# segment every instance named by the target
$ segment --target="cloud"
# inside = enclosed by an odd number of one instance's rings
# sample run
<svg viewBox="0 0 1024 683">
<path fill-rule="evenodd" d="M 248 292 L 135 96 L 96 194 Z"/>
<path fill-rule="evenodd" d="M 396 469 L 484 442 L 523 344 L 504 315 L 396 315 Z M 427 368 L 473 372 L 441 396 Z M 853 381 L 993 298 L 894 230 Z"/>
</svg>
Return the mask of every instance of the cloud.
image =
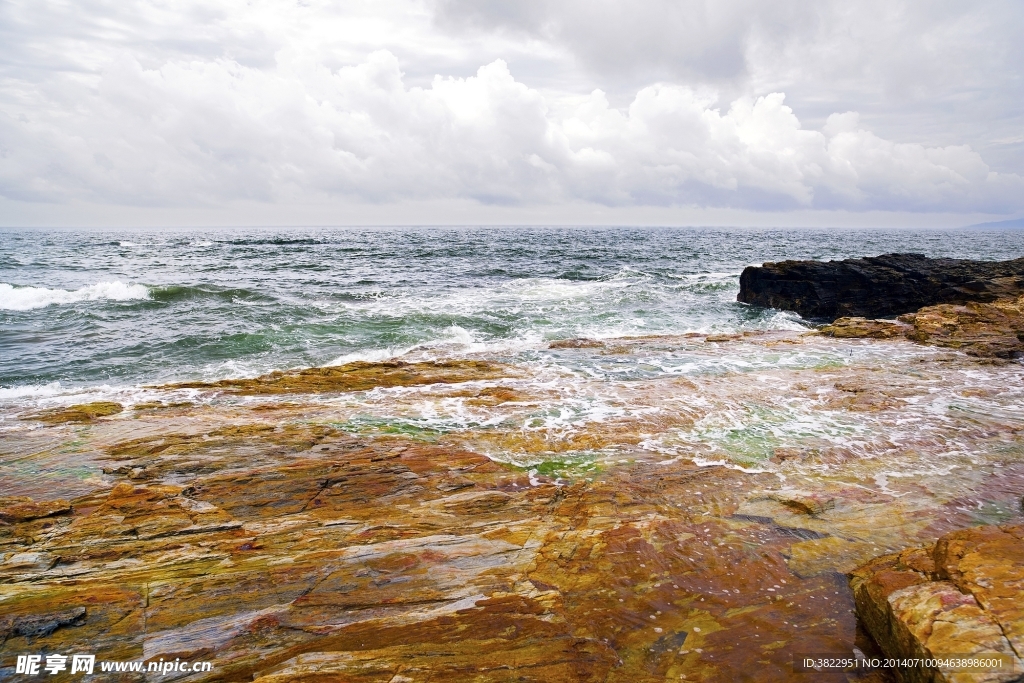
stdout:
<svg viewBox="0 0 1024 683">
<path fill-rule="evenodd" d="M 771 210 L 818 209 L 1011 213 L 1024 208 L 1024 179 L 1014 172 L 996 172 L 962 139 L 943 144 L 887 139 L 855 112 L 839 110 L 814 125 L 804 126 L 781 90 L 750 91 L 770 60 L 788 63 L 787 48 L 812 54 L 818 43 L 794 38 L 832 25 L 826 11 L 800 18 L 785 2 L 774 16 L 790 23 L 774 30 L 758 3 L 701 3 L 695 20 L 668 8 L 659 22 L 657 2 L 626 13 L 622 3 L 597 2 L 576 27 L 550 9 L 583 10 L 572 3 L 432 5 L 393 25 L 369 5 L 355 3 L 342 14 L 330 4 L 290 7 L 232 2 L 184 6 L 174 12 L 156 5 L 82 6 L 78 18 L 58 19 L 52 5 L 12 5 L 0 21 L 0 36 L 11 39 L 0 98 L 0 196 L 19 201 L 164 207 L 215 206 L 234 201 L 292 204 L 468 200 L 492 206 L 554 206 L 580 202 L 611 207 L 684 206 Z M 548 63 L 562 63 L 559 48 L 580 53 L 597 67 L 622 56 L 636 73 L 666 75 L 661 81 L 642 81 L 618 105 L 605 91 L 542 87 L 515 75 L 505 59 L 471 63 L 488 50 L 470 43 L 489 33 L 505 35 L 495 42 L 516 56 L 535 41 L 548 41 Z M 603 57 L 583 48 L 619 31 L 630 48 L 611 45 Z M 426 68 L 413 55 L 433 64 L 446 63 L 462 75 L 409 76 Z M 389 25 L 404 47 L 364 49 L 388 42 Z M 444 31 L 470 31 L 476 38 L 451 39 Z M 681 21 L 689 27 L 672 42 L 667 36 Z M 754 64 L 751 54 L 774 54 Z M 393 9 L 418 7 L 395 0 Z M 675 60 L 684 67 L 659 69 Z"/>
<path fill-rule="evenodd" d="M 969 144 L 986 152 L 1002 170 L 1024 173 L 1024 146 L 1004 142 L 1019 136 L 1024 85 L 1018 65 L 1024 62 L 1024 4 L 993 0 L 965 3 L 938 3 L 927 0 L 823 0 L 814 3 L 792 0 L 761 2 L 754 0 L 522 0 L 512 3 L 489 0 L 434 0 L 435 23 L 440 29 L 462 37 L 484 34 L 562 49 L 571 68 L 589 76 L 617 103 L 630 100 L 639 88 L 656 81 L 713 87 L 729 101 L 743 95 L 786 92 L 791 105 L 819 126 L 833 111 L 860 110 L 880 134 L 930 145 Z M 509 60 L 516 72 L 531 80 L 541 78 L 546 65 L 534 71 L 522 71 L 517 60 Z"/>
</svg>

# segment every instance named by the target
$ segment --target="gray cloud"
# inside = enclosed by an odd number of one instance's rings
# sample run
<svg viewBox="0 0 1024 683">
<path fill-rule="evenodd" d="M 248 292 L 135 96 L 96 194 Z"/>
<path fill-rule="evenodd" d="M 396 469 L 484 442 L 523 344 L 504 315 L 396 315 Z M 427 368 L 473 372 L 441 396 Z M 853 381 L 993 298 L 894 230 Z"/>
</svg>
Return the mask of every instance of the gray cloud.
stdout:
<svg viewBox="0 0 1024 683">
<path fill-rule="evenodd" d="M 634 4 L 613 0 L 525 0 L 515 3 L 473 0 L 435 0 L 436 26 L 460 35 L 481 32 L 525 37 L 567 49 L 576 65 L 616 100 L 621 94 L 628 102 L 639 88 L 657 80 L 715 87 L 727 101 L 744 94 L 787 93 L 788 101 L 815 126 L 836 111 L 858 110 L 881 134 L 931 145 L 966 143 L 989 150 L 1001 170 L 1024 172 L 1024 155 L 1019 144 L 1005 151 L 1006 141 L 1019 137 L 1024 86 L 1018 66 L 1024 62 L 1024 6 L 1003 0 L 971 3 L 938 3 L 925 0 L 865 0 L 858 2 L 776 0 L 769 3 L 752 0 L 651 0 Z"/>
</svg>

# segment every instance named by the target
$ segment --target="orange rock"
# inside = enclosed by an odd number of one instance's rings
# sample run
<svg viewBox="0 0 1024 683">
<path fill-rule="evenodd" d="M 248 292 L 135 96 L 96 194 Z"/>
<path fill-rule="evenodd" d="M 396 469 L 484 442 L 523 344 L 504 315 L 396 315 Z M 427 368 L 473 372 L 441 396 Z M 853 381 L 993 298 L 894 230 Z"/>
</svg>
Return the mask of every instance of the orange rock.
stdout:
<svg viewBox="0 0 1024 683">
<path fill-rule="evenodd" d="M 819 329 L 820 333 L 826 336 L 840 338 L 862 338 L 889 339 L 904 336 L 909 329 L 909 325 L 883 320 L 873 320 L 860 317 L 844 317 L 836 320 L 832 323 Z"/>
<path fill-rule="evenodd" d="M 1001 300 L 990 303 L 979 303 L 973 302 L 962 305 L 949 304 L 922 308 L 916 313 L 900 316 L 900 320 L 913 325 L 913 331 L 906 334 L 908 338 L 919 343 L 961 349 L 970 355 L 1009 358 L 1024 354 L 1024 295 L 1015 299 Z"/>
<path fill-rule="evenodd" d="M 605 343 L 598 340 L 583 338 L 570 338 L 572 339 L 556 340 L 549 343 L 548 348 L 553 349 L 566 349 L 589 348 L 601 348 L 605 346 Z"/>
<path fill-rule="evenodd" d="M 30 416 L 24 419 L 37 420 L 50 423 L 75 422 L 89 422 L 98 418 L 117 414 L 123 412 L 123 406 L 119 403 L 103 401 L 85 404 L 80 404 L 58 409 L 50 410 Z"/>
<path fill-rule="evenodd" d="M 21 522 L 48 517 L 67 514 L 71 512 L 71 507 L 67 500 L 58 500 L 37 502 L 27 497 L 5 497 L 0 499 L 0 521 L 11 523 Z"/>
<path fill-rule="evenodd" d="M 954 655 L 999 654 L 1013 666 L 1014 670 L 964 674 L 948 667 L 922 668 L 906 673 L 908 680 L 935 681 L 979 680 L 990 681 L 1017 681 L 1022 664 L 1019 654 L 1024 646 L 1024 603 L 1021 598 L 1024 587 L 1024 525 L 976 527 L 946 534 L 930 549 L 918 548 L 878 558 L 851 573 L 850 577 L 859 615 L 869 632 L 887 656 L 901 658 L 941 658 Z"/>
<path fill-rule="evenodd" d="M 254 395 L 362 391 L 379 387 L 410 386 L 441 383 L 460 383 L 474 380 L 495 379 L 515 374 L 513 368 L 499 363 L 476 360 L 451 360 L 412 363 L 397 360 L 380 362 L 355 362 L 339 366 L 318 367 L 286 372 L 277 371 L 254 379 L 232 379 L 213 382 L 188 382 L 169 385 L 165 388 L 191 388 L 222 391 L 240 395 Z"/>
<path fill-rule="evenodd" d="M 859 318 L 841 318 L 819 329 L 820 334 L 840 338 L 908 339 L 921 344 L 959 349 L 973 356 L 1011 358 L 1024 354 L 1024 295 L 1013 299 L 1002 299 L 990 303 L 970 302 L 962 305 L 946 304 L 924 307 L 915 313 L 900 315 L 897 322 Z"/>
</svg>

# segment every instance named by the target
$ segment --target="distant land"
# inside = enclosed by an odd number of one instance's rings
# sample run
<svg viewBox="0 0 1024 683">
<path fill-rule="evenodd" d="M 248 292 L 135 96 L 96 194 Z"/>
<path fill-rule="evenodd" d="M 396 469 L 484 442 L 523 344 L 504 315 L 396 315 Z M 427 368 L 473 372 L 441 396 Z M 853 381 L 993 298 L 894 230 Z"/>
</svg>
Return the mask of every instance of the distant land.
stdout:
<svg viewBox="0 0 1024 683">
<path fill-rule="evenodd" d="M 1024 229 L 1024 218 L 1017 218 L 1008 220 L 993 222 L 989 222 L 965 226 L 965 229 L 987 229 L 1010 228 Z"/>
</svg>

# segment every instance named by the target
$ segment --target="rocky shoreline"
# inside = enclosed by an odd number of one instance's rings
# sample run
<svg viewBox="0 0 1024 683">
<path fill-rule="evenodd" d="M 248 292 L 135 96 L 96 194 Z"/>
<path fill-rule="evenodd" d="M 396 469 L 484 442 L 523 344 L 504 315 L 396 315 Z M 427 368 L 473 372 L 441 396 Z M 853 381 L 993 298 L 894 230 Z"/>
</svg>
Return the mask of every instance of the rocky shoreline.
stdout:
<svg viewBox="0 0 1024 683">
<path fill-rule="evenodd" d="M 562 340 L 548 350 L 619 368 L 664 365 L 668 357 L 709 368 L 701 373 L 654 372 L 564 389 L 566 378 L 497 358 L 413 359 L 281 372 L 250 379 L 152 387 L 145 402 L 107 400 L 18 413 L 0 453 L 0 679 L 12 675 L 16 654 L 91 652 L 106 660 L 213 661 L 212 673 L 155 676 L 123 674 L 104 680 L 277 681 L 888 681 L 891 669 L 801 671 L 794 661 L 801 654 L 912 656 L 1000 652 L 1020 660 L 1024 619 L 1020 610 L 1024 455 L 1020 363 L 1007 360 L 1017 353 L 1021 299 L 934 304 L 897 321 L 839 319 L 815 333 L 783 332 Z M 619 408 L 571 429 L 548 417 L 613 391 Z M 937 670 L 903 671 L 904 680 L 1016 680 Z M 424 416 L 459 415 L 459 429 L 428 428 Z"/>
<path fill-rule="evenodd" d="M 957 349 L 978 357 L 1014 358 L 1024 354 L 1024 259 L 996 262 L 928 258 L 918 254 L 887 254 L 875 257 L 837 261 L 787 261 L 746 268 L 741 276 L 740 302 L 796 312 L 807 318 L 829 320 L 820 333 L 835 337 L 883 339 L 904 338 L 923 344 Z M 895 320 L 877 319 L 898 316 Z"/>
<path fill-rule="evenodd" d="M 919 254 L 888 254 L 876 257 L 833 262 L 789 261 L 745 269 L 738 301 L 794 310 L 808 317 L 834 318 L 818 332 L 829 337 L 852 339 L 905 339 L 921 344 L 956 349 L 976 357 L 1010 359 L 1024 356 L 1024 259 L 996 262 L 929 259 Z M 984 526 L 948 533 L 930 547 L 914 548 L 877 558 L 850 573 L 859 618 L 886 656 L 898 658 L 943 658 L 984 653 L 1005 655 L 1008 672 L 963 672 L 947 667 L 913 667 L 901 673 L 904 681 L 1016 681 L 1024 679 L 1024 524 L 1005 526 Z M 898 314 L 896 320 L 871 319 Z"/>
</svg>

